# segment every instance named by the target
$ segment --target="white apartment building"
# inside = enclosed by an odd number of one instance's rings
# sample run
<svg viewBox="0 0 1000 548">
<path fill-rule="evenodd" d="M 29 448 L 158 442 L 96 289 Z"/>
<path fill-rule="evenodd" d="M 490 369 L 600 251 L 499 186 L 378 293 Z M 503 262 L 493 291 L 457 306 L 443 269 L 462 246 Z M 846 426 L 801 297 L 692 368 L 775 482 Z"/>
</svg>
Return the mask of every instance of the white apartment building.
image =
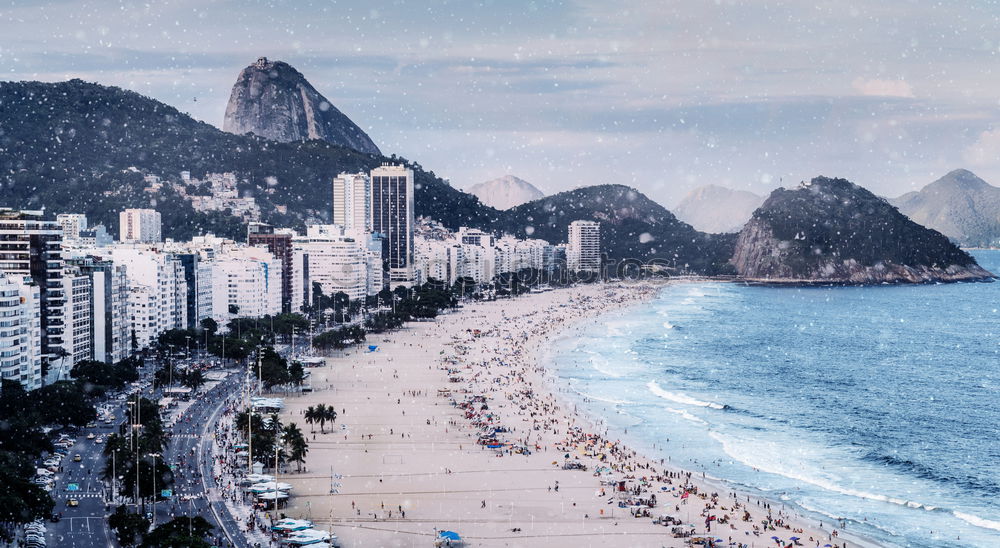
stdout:
<svg viewBox="0 0 1000 548">
<path fill-rule="evenodd" d="M 415 264 L 421 275 L 421 281 L 426 282 L 431 279 L 449 284 L 454 284 L 456 280 L 465 275 L 465 258 L 464 247 L 455 240 L 435 240 L 415 239 Z"/>
<path fill-rule="evenodd" d="M 91 295 L 91 339 L 93 359 L 109 363 L 115 363 L 128 357 L 130 348 L 130 329 L 128 319 L 128 283 L 125 266 L 117 266 L 111 261 L 92 256 L 85 256 L 66 260 L 68 264 L 90 277 Z"/>
<path fill-rule="evenodd" d="M 82 272 L 77 268 L 67 265 L 62 279 L 64 295 L 66 296 L 64 321 L 65 325 L 63 341 L 63 347 L 66 352 L 70 366 L 84 360 L 93 360 L 92 315 L 92 306 L 93 294 L 90 276 Z"/>
<path fill-rule="evenodd" d="M 543 270 L 545 266 L 545 258 L 547 254 L 551 255 L 552 247 L 547 241 L 538 239 L 522 240 L 506 235 L 497 240 L 495 245 L 496 255 L 495 261 L 497 273 L 514 273 L 527 269 Z"/>
<path fill-rule="evenodd" d="M 372 185 L 370 175 L 363 173 L 341 173 L 333 180 L 333 214 L 332 218 L 333 224 L 343 227 L 346 233 L 357 236 L 363 233 L 372 231 L 371 225 L 372 221 L 371 206 Z"/>
<path fill-rule="evenodd" d="M 251 247 L 229 247 L 216 254 L 214 260 L 207 264 L 211 264 L 212 310 L 211 317 L 216 320 L 223 329 L 230 320 L 237 317 L 262 317 L 268 315 L 276 315 L 281 313 L 281 298 L 282 270 L 281 261 L 263 248 Z"/>
<path fill-rule="evenodd" d="M 33 390 L 40 387 L 42 382 L 41 343 L 41 299 L 39 287 L 33 283 L 30 277 L 0 274 L 0 377 L 18 382 L 27 390 Z"/>
<path fill-rule="evenodd" d="M 129 338 L 136 343 L 135 349 L 144 348 L 156 340 L 159 334 L 170 329 L 184 329 L 187 322 L 187 288 L 183 265 L 170 254 L 151 248 L 116 246 L 107 249 L 105 253 L 116 265 L 125 266 L 128 283 L 128 315 L 131 327 Z"/>
<path fill-rule="evenodd" d="M 88 223 L 86 215 L 82 214 L 59 214 L 55 217 L 57 222 L 62 228 L 64 242 L 71 242 L 79 240 L 81 236 L 81 232 L 88 230 Z"/>
<path fill-rule="evenodd" d="M 161 214 L 153 209 L 126 209 L 120 213 L 119 218 L 120 224 L 119 241 L 123 243 L 156 243 L 162 241 L 161 230 Z"/>
<path fill-rule="evenodd" d="M 601 262 L 600 227 L 599 222 L 578 220 L 569 224 L 568 244 L 566 249 L 568 270 L 572 272 L 589 272 L 596 273 L 600 272 Z"/>
<path fill-rule="evenodd" d="M 292 311 L 299 311 L 312 300 L 313 283 L 318 283 L 325 295 L 330 296 L 340 292 L 347 294 L 351 300 L 363 300 L 370 292 L 369 277 L 373 268 L 378 270 L 377 277 L 381 280 L 381 256 L 374 261 L 367 242 L 347 234 L 344 228 L 336 225 L 309 225 L 305 236 L 296 236 L 292 242 L 293 254 Z M 382 289 L 379 282 L 378 290 Z"/>
</svg>

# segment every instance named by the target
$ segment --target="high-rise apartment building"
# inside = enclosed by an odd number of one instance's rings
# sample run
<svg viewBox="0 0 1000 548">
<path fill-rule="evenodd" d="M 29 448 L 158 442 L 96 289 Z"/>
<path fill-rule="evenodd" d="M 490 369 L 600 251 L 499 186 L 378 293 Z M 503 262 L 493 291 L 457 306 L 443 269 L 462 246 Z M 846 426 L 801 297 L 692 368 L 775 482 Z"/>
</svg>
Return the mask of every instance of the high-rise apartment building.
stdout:
<svg viewBox="0 0 1000 548">
<path fill-rule="evenodd" d="M 81 361 L 93 359 L 92 332 L 92 304 L 93 300 L 92 283 L 90 276 L 71 264 L 67 264 L 62 278 L 65 298 L 65 326 L 63 347 L 66 353 L 67 362 L 63 364 L 63 368 L 68 374 L 68 368 Z"/>
<path fill-rule="evenodd" d="M 172 254 L 153 249 L 125 247 L 116 247 L 108 249 L 108 254 L 115 264 L 126 267 L 128 286 L 127 304 L 129 331 L 129 349 L 136 350 L 144 348 L 156 340 L 159 334 L 170 329 L 184 329 L 187 325 L 187 288 L 183 264 Z"/>
<path fill-rule="evenodd" d="M 42 382 L 41 361 L 41 325 L 40 290 L 30 277 L 0 274 L 0 353 L 0 378 L 19 382 L 27 390 L 32 390 L 40 387 Z"/>
<path fill-rule="evenodd" d="M 110 363 L 115 363 L 128 357 L 130 347 L 127 304 L 128 286 L 126 268 L 108 260 L 104 260 L 91 256 L 69 259 L 66 262 L 90 277 L 91 295 L 91 335 L 93 359 Z"/>
<path fill-rule="evenodd" d="M 413 172 L 404 166 L 386 164 L 371 171 L 371 182 L 372 188 L 371 203 L 372 231 L 383 237 L 383 268 L 387 284 L 391 289 L 401 285 L 408 287 L 412 285 L 414 279 L 413 256 L 414 190 Z"/>
<path fill-rule="evenodd" d="M 161 214 L 153 209 L 126 209 L 119 214 L 120 225 L 119 240 L 123 243 L 157 243 L 162 240 L 161 231 Z"/>
<path fill-rule="evenodd" d="M 281 290 L 281 310 L 285 313 L 292 311 L 292 282 L 293 234 L 291 230 L 275 230 L 273 226 L 263 223 L 250 223 L 248 227 L 248 236 L 247 243 L 251 246 L 266 247 L 271 254 L 281 262 L 282 267 Z"/>
<path fill-rule="evenodd" d="M 333 224 L 341 226 L 350 234 L 359 234 L 365 232 L 371 232 L 371 192 L 372 188 L 371 179 L 367 173 L 342 173 L 333 180 Z"/>
<path fill-rule="evenodd" d="M 61 245 L 61 228 L 57 222 L 43 220 L 43 211 L 21 211 L 0 207 L 0 273 L 5 273 L 19 281 L 29 276 L 38 288 L 40 303 L 40 335 L 42 364 L 46 365 L 60 356 L 64 342 L 63 338 L 65 327 L 64 312 L 66 299 L 62 279 L 64 266 Z"/>
<path fill-rule="evenodd" d="M 578 220 L 570 223 L 567 249 L 566 250 L 568 270 L 572 272 L 586 272 L 599 273 L 601 265 L 600 226 L 598 222 Z"/>
<path fill-rule="evenodd" d="M 324 295 L 331 296 L 343 292 L 352 300 L 362 300 L 368 293 L 368 253 L 367 244 L 349 235 L 338 225 L 312 225 L 307 228 L 307 235 L 294 238 L 294 250 L 293 267 L 295 278 L 293 285 L 293 310 L 300 310 L 302 306 L 312 302 L 314 283 L 319 285 Z"/>
</svg>

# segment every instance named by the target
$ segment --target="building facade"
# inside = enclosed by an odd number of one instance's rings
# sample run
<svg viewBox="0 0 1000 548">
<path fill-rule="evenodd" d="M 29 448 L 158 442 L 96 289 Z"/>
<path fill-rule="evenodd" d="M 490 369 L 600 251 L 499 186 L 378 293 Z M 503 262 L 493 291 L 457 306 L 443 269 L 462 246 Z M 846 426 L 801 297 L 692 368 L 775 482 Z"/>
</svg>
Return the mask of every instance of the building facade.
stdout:
<svg viewBox="0 0 1000 548">
<path fill-rule="evenodd" d="M 119 214 L 120 227 L 119 241 L 123 243 L 157 243 L 162 241 L 161 228 L 162 224 L 160 212 L 150 209 L 126 209 Z"/>
<path fill-rule="evenodd" d="M 572 272 L 583 272 L 600 273 L 601 264 L 600 227 L 598 222 L 578 220 L 569 224 L 568 244 L 566 250 L 567 269 Z"/>
<path fill-rule="evenodd" d="M 109 363 L 115 363 L 129 356 L 129 338 L 128 311 L 128 284 L 125 266 L 117 266 L 111 261 L 90 256 L 75 259 L 68 259 L 67 263 L 75 267 L 90 278 L 91 292 L 91 334 L 93 359 Z"/>
<path fill-rule="evenodd" d="M 30 277 L 0 274 L 0 378 L 18 382 L 27 390 L 34 390 L 42 385 L 41 343 L 41 297 L 39 288 Z"/>
<path fill-rule="evenodd" d="M 30 276 L 39 291 L 41 360 L 44 366 L 59 358 L 64 344 L 66 294 L 62 280 L 64 267 L 61 244 L 62 229 L 57 222 L 44 220 L 42 211 L 21 211 L 8 208 L 0 208 L 0 273 L 6 273 L 18 281 Z"/>
<path fill-rule="evenodd" d="M 292 261 L 293 251 L 292 239 L 294 235 L 290 230 L 275 230 L 273 226 L 262 223 L 249 223 L 247 244 L 253 246 L 264 247 L 281 262 L 282 268 L 281 291 L 281 300 L 282 312 L 290 312 L 292 308 Z"/>
<path fill-rule="evenodd" d="M 342 173 L 333 180 L 333 213 L 332 218 L 333 224 L 341 226 L 350 234 L 358 234 L 372 231 L 371 223 L 372 219 L 371 210 L 372 181 L 369 175 L 364 173 Z"/>
<path fill-rule="evenodd" d="M 366 243 L 346 234 L 343 228 L 336 225 L 310 225 L 305 236 L 296 237 L 293 241 L 294 300 L 293 309 L 297 311 L 312 302 L 314 284 L 318 284 L 324 295 L 331 296 L 343 292 L 352 300 L 362 300 L 369 294 L 369 255 Z"/>
<path fill-rule="evenodd" d="M 372 231 L 383 237 L 383 267 L 386 283 L 391 289 L 401 285 L 410 287 L 414 280 L 413 256 L 414 190 L 413 172 L 404 166 L 387 164 L 371 171 L 372 196 L 371 201 Z"/>
</svg>

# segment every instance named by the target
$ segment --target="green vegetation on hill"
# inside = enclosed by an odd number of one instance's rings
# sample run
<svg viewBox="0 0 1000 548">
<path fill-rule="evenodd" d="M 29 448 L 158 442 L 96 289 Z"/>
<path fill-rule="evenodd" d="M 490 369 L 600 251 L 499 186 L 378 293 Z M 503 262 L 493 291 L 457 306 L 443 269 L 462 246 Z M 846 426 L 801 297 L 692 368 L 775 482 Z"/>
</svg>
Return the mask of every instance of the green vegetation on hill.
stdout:
<svg viewBox="0 0 1000 548">
<path fill-rule="evenodd" d="M 502 212 L 482 204 L 475 196 L 460 191 L 416 163 L 395 156 L 381 157 L 318 141 L 279 143 L 252 136 L 234 135 L 195 120 L 172 107 L 130 91 L 74 80 L 60 83 L 0 82 L 0 186 L 5 206 L 85 213 L 93 224 L 103 223 L 115 234 L 120 210 L 129 207 L 155 207 L 163 216 L 164 236 L 182 240 L 209 231 L 228 238 L 243 239 L 246 224 L 224 212 L 196 213 L 188 201 L 167 186 L 153 195 L 144 191 L 143 174 L 158 175 L 167 181 L 180 182 L 180 171 L 190 171 L 193 177 L 202 178 L 208 173 L 237 172 L 240 194 L 256 197 L 264 222 L 301 229 L 306 223 L 329 221 L 333 178 L 341 172 L 367 171 L 385 162 L 404 162 L 415 171 L 415 214 L 433 218 L 452 230 L 465 226 L 558 242 L 566 241 L 568 223 L 581 218 L 601 221 L 603 246 L 612 262 L 630 258 L 642 262 L 653 260 L 682 271 L 705 273 L 726 272 L 734 238 L 699 233 L 635 190 L 619 185 L 603 185 L 561 193 Z"/>
<path fill-rule="evenodd" d="M 241 194 L 257 198 L 265 221 L 298 228 L 309 220 L 329 220 L 332 195 L 331 180 L 342 171 L 367 171 L 385 162 L 405 162 L 415 170 L 417 213 L 434 217 L 453 229 L 461 225 L 483 226 L 496 219 L 497 211 L 480 204 L 478 199 L 453 188 L 432 173 L 401 158 L 372 156 L 319 141 L 279 143 L 252 136 L 233 135 L 195 120 L 172 107 L 130 91 L 74 80 L 60 83 L 0 82 L 0 183 L 6 207 L 45 208 L 55 212 L 83 212 L 94 223 L 104 223 L 112 232 L 117 229 L 117 213 L 125 207 L 155 207 L 163 216 L 164 236 L 182 239 L 208 231 L 231 238 L 242 238 L 246 232 L 243 222 L 222 212 L 196 213 L 187 201 L 173 192 L 144 193 L 143 172 L 179 182 L 180 171 L 190 171 L 193 177 L 228 171 L 239 173 Z M 287 206 L 287 214 L 280 213 L 275 206 Z"/>
<path fill-rule="evenodd" d="M 817 177 L 806 188 L 793 190 L 779 189 L 774 191 L 762 207 L 755 212 L 754 218 L 765 220 L 773 230 L 776 238 L 804 250 L 802 256 L 804 260 L 816 262 L 832 256 L 855 260 L 862 265 L 868 266 L 883 262 L 910 265 L 970 265 L 975 260 L 968 254 L 955 246 L 939 232 L 930 230 L 911 221 L 882 199 L 863 188 L 844 179 Z"/>
</svg>

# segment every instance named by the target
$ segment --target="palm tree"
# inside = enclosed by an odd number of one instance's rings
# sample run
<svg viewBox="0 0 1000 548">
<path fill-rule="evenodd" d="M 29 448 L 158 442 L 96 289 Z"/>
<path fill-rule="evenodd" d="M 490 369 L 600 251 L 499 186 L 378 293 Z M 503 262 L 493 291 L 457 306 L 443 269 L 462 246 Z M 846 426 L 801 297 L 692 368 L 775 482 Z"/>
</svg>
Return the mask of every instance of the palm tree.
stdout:
<svg viewBox="0 0 1000 548">
<path fill-rule="evenodd" d="M 317 410 L 315 406 L 309 406 L 306 410 L 304 416 L 305 422 L 311 426 L 311 432 L 315 432 L 313 425 L 318 422 L 318 417 Z"/>
<path fill-rule="evenodd" d="M 325 418 L 332 423 L 335 422 L 338 415 L 333 405 L 329 405 L 331 406 L 326 406 L 324 413 Z"/>
<path fill-rule="evenodd" d="M 297 463 L 298 472 L 302 472 L 302 465 L 304 464 L 305 458 L 308 452 L 308 444 L 302 432 L 295 423 L 290 423 L 284 429 L 284 442 L 286 447 L 289 460 Z"/>
<path fill-rule="evenodd" d="M 325 433 L 325 424 L 329 418 L 327 407 L 325 404 L 320 404 L 316 406 L 316 419 L 319 423 L 321 427 L 321 433 Z"/>
</svg>

